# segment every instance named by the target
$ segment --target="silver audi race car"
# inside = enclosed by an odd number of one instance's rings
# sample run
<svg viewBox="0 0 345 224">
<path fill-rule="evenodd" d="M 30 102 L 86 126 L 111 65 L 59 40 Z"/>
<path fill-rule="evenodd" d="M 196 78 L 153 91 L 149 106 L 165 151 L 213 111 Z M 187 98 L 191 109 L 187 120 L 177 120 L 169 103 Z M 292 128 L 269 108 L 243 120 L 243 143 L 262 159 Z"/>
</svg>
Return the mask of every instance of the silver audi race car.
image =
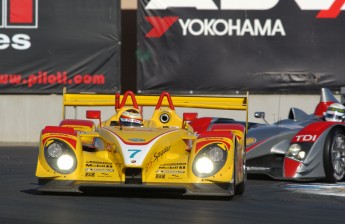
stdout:
<svg viewBox="0 0 345 224">
<path fill-rule="evenodd" d="M 343 180 L 345 173 L 345 124 L 344 120 L 345 108 L 334 96 L 329 89 L 323 88 L 321 91 L 320 103 L 316 106 L 314 114 L 308 114 L 298 108 L 290 108 L 288 119 L 272 124 L 260 124 L 250 123 L 246 141 L 247 148 L 246 151 L 246 165 L 248 174 L 264 174 L 276 179 L 281 179 L 301 181 L 308 181 L 319 180 L 333 183 Z M 212 117 L 208 119 L 196 120 L 191 123 L 195 130 L 210 129 L 214 124 L 221 123 L 236 123 L 237 121 L 230 119 Z M 327 113 L 337 116 L 338 120 L 326 119 Z M 264 112 L 256 112 L 255 117 L 264 119 Z M 332 110 L 329 109 L 331 105 L 336 104 L 341 106 Z"/>
</svg>

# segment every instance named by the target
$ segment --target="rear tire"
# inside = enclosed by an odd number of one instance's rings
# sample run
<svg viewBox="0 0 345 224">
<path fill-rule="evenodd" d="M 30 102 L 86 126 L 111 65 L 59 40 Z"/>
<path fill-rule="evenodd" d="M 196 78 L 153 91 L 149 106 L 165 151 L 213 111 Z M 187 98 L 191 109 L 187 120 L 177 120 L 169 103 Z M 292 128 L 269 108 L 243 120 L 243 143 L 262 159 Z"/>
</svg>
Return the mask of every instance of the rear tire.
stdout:
<svg viewBox="0 0 345 224">
<path fill-rule="evenodd" d="M 330 132 L 327 137 L 324 148 L 323 156 L 323 160 L 326 177 L 325 180 L 331 183 L 335 183 L 342 180 L 345 175 L 345 133 L 343 129 L 339 127 L 334 127 Z"/>
</svg>

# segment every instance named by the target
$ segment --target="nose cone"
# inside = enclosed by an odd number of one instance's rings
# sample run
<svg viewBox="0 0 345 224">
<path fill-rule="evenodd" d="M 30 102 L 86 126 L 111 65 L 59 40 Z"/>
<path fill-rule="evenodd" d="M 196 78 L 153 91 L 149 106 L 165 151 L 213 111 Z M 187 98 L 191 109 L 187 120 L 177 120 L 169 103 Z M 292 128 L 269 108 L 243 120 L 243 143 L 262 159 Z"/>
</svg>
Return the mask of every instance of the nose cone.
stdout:
<svg viewBox="0 0 345 224">
<path fill-rule="evenodd" d="M 296 161 L 286 157 L 284 159 L 284 164 L 283 169 L 284 167 L 283 174 L 285 178 L 294 178 L 297 173 L 298 170 L 302 164 L 301 162 Z"/>
</svg>

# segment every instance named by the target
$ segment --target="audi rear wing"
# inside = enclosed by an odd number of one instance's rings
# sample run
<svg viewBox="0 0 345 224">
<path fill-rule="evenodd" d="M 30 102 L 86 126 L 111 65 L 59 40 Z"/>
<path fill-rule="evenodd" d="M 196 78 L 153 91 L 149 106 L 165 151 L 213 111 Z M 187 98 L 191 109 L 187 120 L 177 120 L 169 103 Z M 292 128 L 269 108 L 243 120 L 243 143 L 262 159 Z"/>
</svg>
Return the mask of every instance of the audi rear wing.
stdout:
<svg viewBox="0 0 345 224">
<path fill-rule="evenodd" d="M 171 106 L 171 101 L 174 107 L 180 107 L 195 108 L 206 109 L 231 110 L 238 110 L 246 112 L 246 130 L 248 130 L 248 101 L 249 93 L 247 92 L 246 96 L 237 97 L 219 96 L 170 96 L 168 93 L 164 92 L 159 96 L 155 95 L 135 95 L 131 92 L 127 92 L 123 95 L 115 94 L 107 94 L 85 93 L 67 93 L 66 88 L 63 88 L 63 119 L 65 119 L 66 109 L 67 106 L 114 106 L 116 111 L 116 106 L 132 106 L 136 104 L 140 106 L 157 106 L 158 103 L 161 106 Z M 121 105 L 118 103 L 120 99 L 123 99 Z M 166 96 L 168 100 L 161 100 Z M 126 99 L 130 96 L 130 100 Z"/>
</svg>

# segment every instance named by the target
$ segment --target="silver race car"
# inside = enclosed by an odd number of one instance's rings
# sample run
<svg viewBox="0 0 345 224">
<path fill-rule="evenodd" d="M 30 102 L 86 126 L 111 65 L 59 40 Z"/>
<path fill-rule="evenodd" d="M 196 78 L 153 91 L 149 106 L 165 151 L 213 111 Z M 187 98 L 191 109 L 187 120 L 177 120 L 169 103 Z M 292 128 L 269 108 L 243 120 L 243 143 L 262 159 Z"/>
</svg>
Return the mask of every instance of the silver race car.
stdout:
<svg viewBox="0 0 345 224">
<path fill-rule="evenodd" d="M 339 102 L 328 89 L 324 88 L 321 91 L 320 103 L 316 106 L 314 114 L 308 115 L 299 109 L 291 108 L 288 119 L 279 122 L 272 125 L 265 125 L 252 128 L 248 131 L 247 146 L 247 165 L 248 173 L 259 173 L 266 174 L 276 179 L 311 180 L 323 180 L 334 183 L 343 179 L 345 174 L 345 131 L 344 112 L 343 108 L 339 108 L 340 116 L 338 120 L 333 120 L 325 118 L 327 109 L 329 106 Z M 264 113 L 255 113 L 257 118 L 264 118 Z M 337 115 L 337 108 L 335 112 Z"/>
<path fill-rule="evenodd" d="M 291 108 L 288 119 L 280 121 L 271 125 L 250 123 L 247 137 L 246 164 L 248 174 L 264 174 L 276 179 L 286 179 L 300 181 L 322 180 L 332 183 L 340 181 L 344 178 L 345 172 L 345 122 L 343 122 L 345 113 L 344 106 L 338 102 L 330 90 L 323 88 L 321 91 L 320 103 L 316 106 L 314 114 L 308 114 L 297 108 Z M 212 117 L 193 121 L 191 124 L 195 130 L 211 129 L 213 125 L 221 123 L 237 123 L 237 121 L 230 119 Z M 331 115 L 336 115 L 340 119 L 331 121 L 325 117 L 327 109 L 335 103 L 340 104 L 340 109 L 336 108 L 330 111 Z M 264 112 L 256 112 L 255 117 L 264 119 Z"/>
</svg>

